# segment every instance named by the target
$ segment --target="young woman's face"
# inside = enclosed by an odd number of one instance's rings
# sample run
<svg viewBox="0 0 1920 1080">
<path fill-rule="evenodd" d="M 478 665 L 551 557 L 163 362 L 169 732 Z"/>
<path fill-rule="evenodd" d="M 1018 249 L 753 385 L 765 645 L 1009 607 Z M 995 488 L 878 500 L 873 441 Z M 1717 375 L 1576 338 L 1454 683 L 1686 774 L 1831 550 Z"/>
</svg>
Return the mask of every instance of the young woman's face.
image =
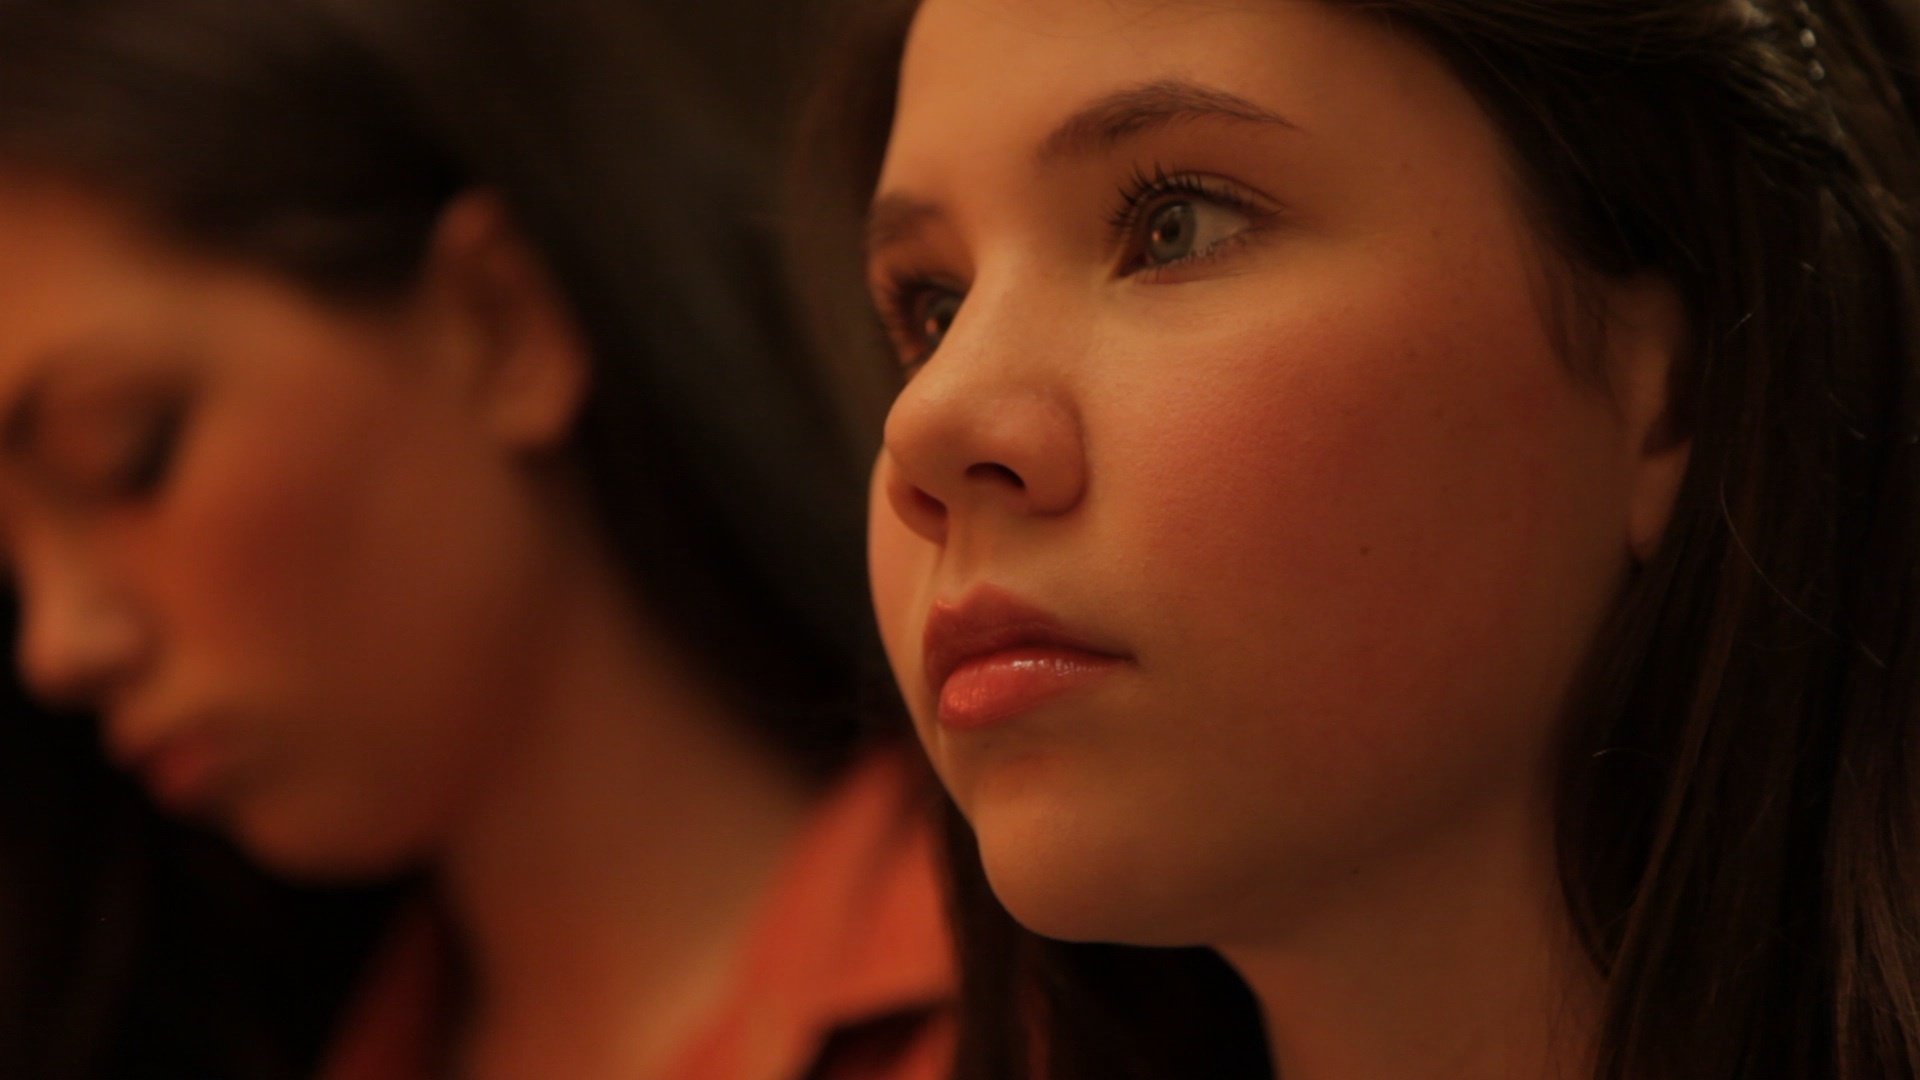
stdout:
<svg viewBox="0 0 1920 1080">
<path fill-rule="evenodd" d="M 913 25 L 868 238 L 873 289 L 911 373 L 890 417 L 872 488 L 871 561 L 876 603 L 890 657 L 935 766 L 977 831 L 989 878 L 1016 917 L 1054 936 L 1154 943 L 1242 941 L 1394 864 L 1475 831 L 1546 819 L 1553 721 L 1576 664 L 1630 564 L 1644 469 L 1641 440 L 1602 376 L 1578 373 L 1553 345 L 1545 264 L 1493 125 L 1436 57 L 1380 26 L 1322 3 L 1111 0 L 927 0 Z"/>
<path fill-rule="evenodd" d="M 0 183 L 0 298 L 0 552 L 21 604 L 17 659 L 28 690 L 49 703 L 98 713 L 106 752 L 143 780 L 165 807 L 225 829 L 271 866 L 326 875 L 388 869 L 431 842 L 504 742 L 541 585 L 532 571 L 536 538 L 521 464 L 484 423 L 456 334 L 428 312 L 350 313 L 257 272 L 195 258 L 157 243 L 111 204 L 53 184 Z"/>
</svg>

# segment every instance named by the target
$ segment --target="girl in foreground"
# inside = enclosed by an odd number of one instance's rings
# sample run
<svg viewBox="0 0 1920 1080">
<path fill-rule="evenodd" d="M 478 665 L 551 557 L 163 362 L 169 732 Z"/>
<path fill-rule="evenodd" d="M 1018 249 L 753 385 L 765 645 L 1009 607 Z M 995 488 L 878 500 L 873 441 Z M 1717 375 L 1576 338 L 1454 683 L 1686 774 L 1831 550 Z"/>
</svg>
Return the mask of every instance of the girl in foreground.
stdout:
<svg viewBox="0 0 1920 1080">
<path fill-rule="evenodd" d="M 1920 373 L 1915 8 L 1906 2 L 1400 0 L 1202 3 L 1120 0 L 924 0 L 879 27 L 854 75 L 893 91 L 845 99 L 866 192 L 868 280 L 906 373 L 874 477 L 869 562 L 883 638 L 928 752 L 966 822 L 997 904 L 1050 944 L 1012 929 L 985 894 L 962 898 L 971 980 L 962 1072 L 969 1077 L 1093 1077 L 1478 1078 L 1885 1078 L 1920 1076 Z M 1251 1004 L 1214 964 L 1217 953 L 1254 993 Z M 1057 943 L 1208 947 L 1184 953 Z"/>
<path fill-rule="evenodd" d="M 170 814 L 222 833 L 268 871 L 298 881 L 419 880 L 323 1060 L 329 1080 L 447 1077 L 760 1079 L 938 1076 L 946 962 L 930 857 L 905 758 L 867 742 L 856 711 L 870 632 L 859 600 L 857 504 L 844 507 L 832 404 L 783 335 L 760 250 L 730 200 L 724 145 L 665 111 L 686 87 L 650 84 L 654 42 L 615 5 L 412 0 L 324 6 L 291 0 L 5 0 L 0 12 L 0 539 L 19 601 L 19 675 L 38 703 L 98 714 L 103 749 Z M 300 970 L 235 974 L 221 960 L 276 946 L 237 922 L 177 984 L 154 974 L 183 918 L 225 879 L 137 844 L 93 850 L 81 815 L 36 814 L 24 793 L 8 826 L 5 946 L 22 967 L 0 1070 L 12 1076 L 311 1076 L 283 1029 L 320 1029 L 323 995 L 300 996 Z M 106 887 L 113 869 L 61 878 L 58 859 L 147 865 L 147 891 Z M 311 1012 L 275 1029 L 258 1018 L 286 1000 Z M 80 843 L 27 844 L 50 830 Z"/>
</svg>

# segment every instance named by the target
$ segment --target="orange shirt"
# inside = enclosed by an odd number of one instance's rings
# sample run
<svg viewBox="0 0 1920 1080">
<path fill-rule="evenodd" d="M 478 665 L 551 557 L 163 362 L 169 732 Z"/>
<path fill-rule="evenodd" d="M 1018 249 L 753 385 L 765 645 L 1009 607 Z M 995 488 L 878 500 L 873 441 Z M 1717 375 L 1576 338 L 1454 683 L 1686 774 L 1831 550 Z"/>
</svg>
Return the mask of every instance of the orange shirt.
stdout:
<svg viewBox="0 0 1920 1080">
<path fill-rule="evenodd" d="M 705 1025 L 692 1034 L 660 1080 L 945 1080 L 953 1052 L 956 975 L 940 890 L 933 828 L 920 803 L 921 786 L 911 763 L 898 752 L 879 751 L 859 762 L 835 785 L 796 838 L 749 932 L 731 987 Z M 430 1080 L 439 1049 L 445 965 L 433 933 L 422 921 L 397 932 L 375 966 L 320 1074 L 321 1080 Z"/>
</svg>

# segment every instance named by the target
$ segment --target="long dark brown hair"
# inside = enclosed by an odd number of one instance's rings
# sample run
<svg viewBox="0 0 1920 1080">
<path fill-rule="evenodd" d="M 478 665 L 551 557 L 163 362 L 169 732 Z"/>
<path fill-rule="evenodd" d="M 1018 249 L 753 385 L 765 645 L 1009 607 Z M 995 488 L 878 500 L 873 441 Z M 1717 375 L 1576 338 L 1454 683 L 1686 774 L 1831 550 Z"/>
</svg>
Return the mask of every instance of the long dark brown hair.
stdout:
<svg viewBox="0 0 1920 1080">
<path fill-rule="evenodd" d="M 1588 954 L 1608 986 L 1597 1074 L 1599 1080 L 1920 1077 L 1920 236 L 1920 11 L 1906 0 L 1328 0 L 1387 21 L 1439 53 L 1501 129 L 1534 218 L 1578 298 L 1605 279 L 1653 273 L 1677 287 L 1690 318 L 1691 346 L 1672 376 L 1677 422 L 1693 443 L 1689 470 L 1661 548 L 1625 587 L 1592 647 L 1565 721 L 1557 823 L 1563 893 Z M 1211 954 L 1051 943 L 1018 929 L 985 887 L 970 832 L 953 816 L 955 907 L 968 970 L 961 1075 L 973 1080 L 1021 1080 L 1042 1060 L 1051 1080 L 1267 1076 L 1259 1024 L 1246 992 Z M 851 19 L 845 53 L 822 83 L 804 164 L 842 243 L 820 256 L 853 273 L 858 215 L 878 176 L 911 2 L 888 2 Z"/>
<path fill-rule="evenodd" d="M 709 113 L 673 42 L 656 33 L 636 5 L 599 0 L 0 0 L 0 170 L 51 176 L 125 202 L 168 239 L 291 280 L 325 302 L 376 303 L 408 289 L 447 200 L 475 186 L 500 193 L 559 281 L 590 341 L 595 377 L 573 449 L 641 605 L 763 740 L 803 773 L 831 774 L 867 733 L 868 696 L 885 678 L 865 607 L 859 521 L 863 462 L 826 380 L 816 376 L 789 316 L 749 150 Z M 317 893 L 267 880 L 215 838 L 166 822 L 101 761 L 90 724 L 37 712 L 7 667 L 0 690 L 0 1076 L 55 1080 L 109 1077 L 275 1078 L 305 1076 L 389 903 L 390 893 Z"/>
</svg>

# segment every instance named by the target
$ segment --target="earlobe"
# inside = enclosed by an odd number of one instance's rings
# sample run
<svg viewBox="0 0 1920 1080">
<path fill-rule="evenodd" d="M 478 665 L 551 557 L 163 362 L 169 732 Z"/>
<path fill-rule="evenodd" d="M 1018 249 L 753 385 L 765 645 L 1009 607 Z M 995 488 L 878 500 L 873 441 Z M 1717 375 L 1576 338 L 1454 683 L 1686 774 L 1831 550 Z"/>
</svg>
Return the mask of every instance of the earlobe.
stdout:
<svg viewBox="0 0 1920 1080">
<path fill-rule="evenodd" d="M 1665 533 L 1690 459 L 1691 440 L 1674 385 L 1688 341 L 1686 312 L 1676 289 L 1669 282 L 1649 277 L 1618 285 L 1611 297 L 1608 332 L 1609 380 L 1623 425 L 1623 447 L 1628 456 L 1629 489 L 1625 512 L 1626 544 L 1634 562 L 1644 564 L 1654 556 Z"/>
<path fill-rule="evenodd" d="M 470 191 L 457 196 L 443 210 L 428 251 L 425 277 L 454 326 L 459 355 L 453 357 L 481 420 L 504 445 L 517 450 L 550 450 L 564 443 L 569 436 L 590 380 L 589 350 L 572 309 L 537 251 L 525 240 L 504 201 L 489 191 Z"/>
</svg>

